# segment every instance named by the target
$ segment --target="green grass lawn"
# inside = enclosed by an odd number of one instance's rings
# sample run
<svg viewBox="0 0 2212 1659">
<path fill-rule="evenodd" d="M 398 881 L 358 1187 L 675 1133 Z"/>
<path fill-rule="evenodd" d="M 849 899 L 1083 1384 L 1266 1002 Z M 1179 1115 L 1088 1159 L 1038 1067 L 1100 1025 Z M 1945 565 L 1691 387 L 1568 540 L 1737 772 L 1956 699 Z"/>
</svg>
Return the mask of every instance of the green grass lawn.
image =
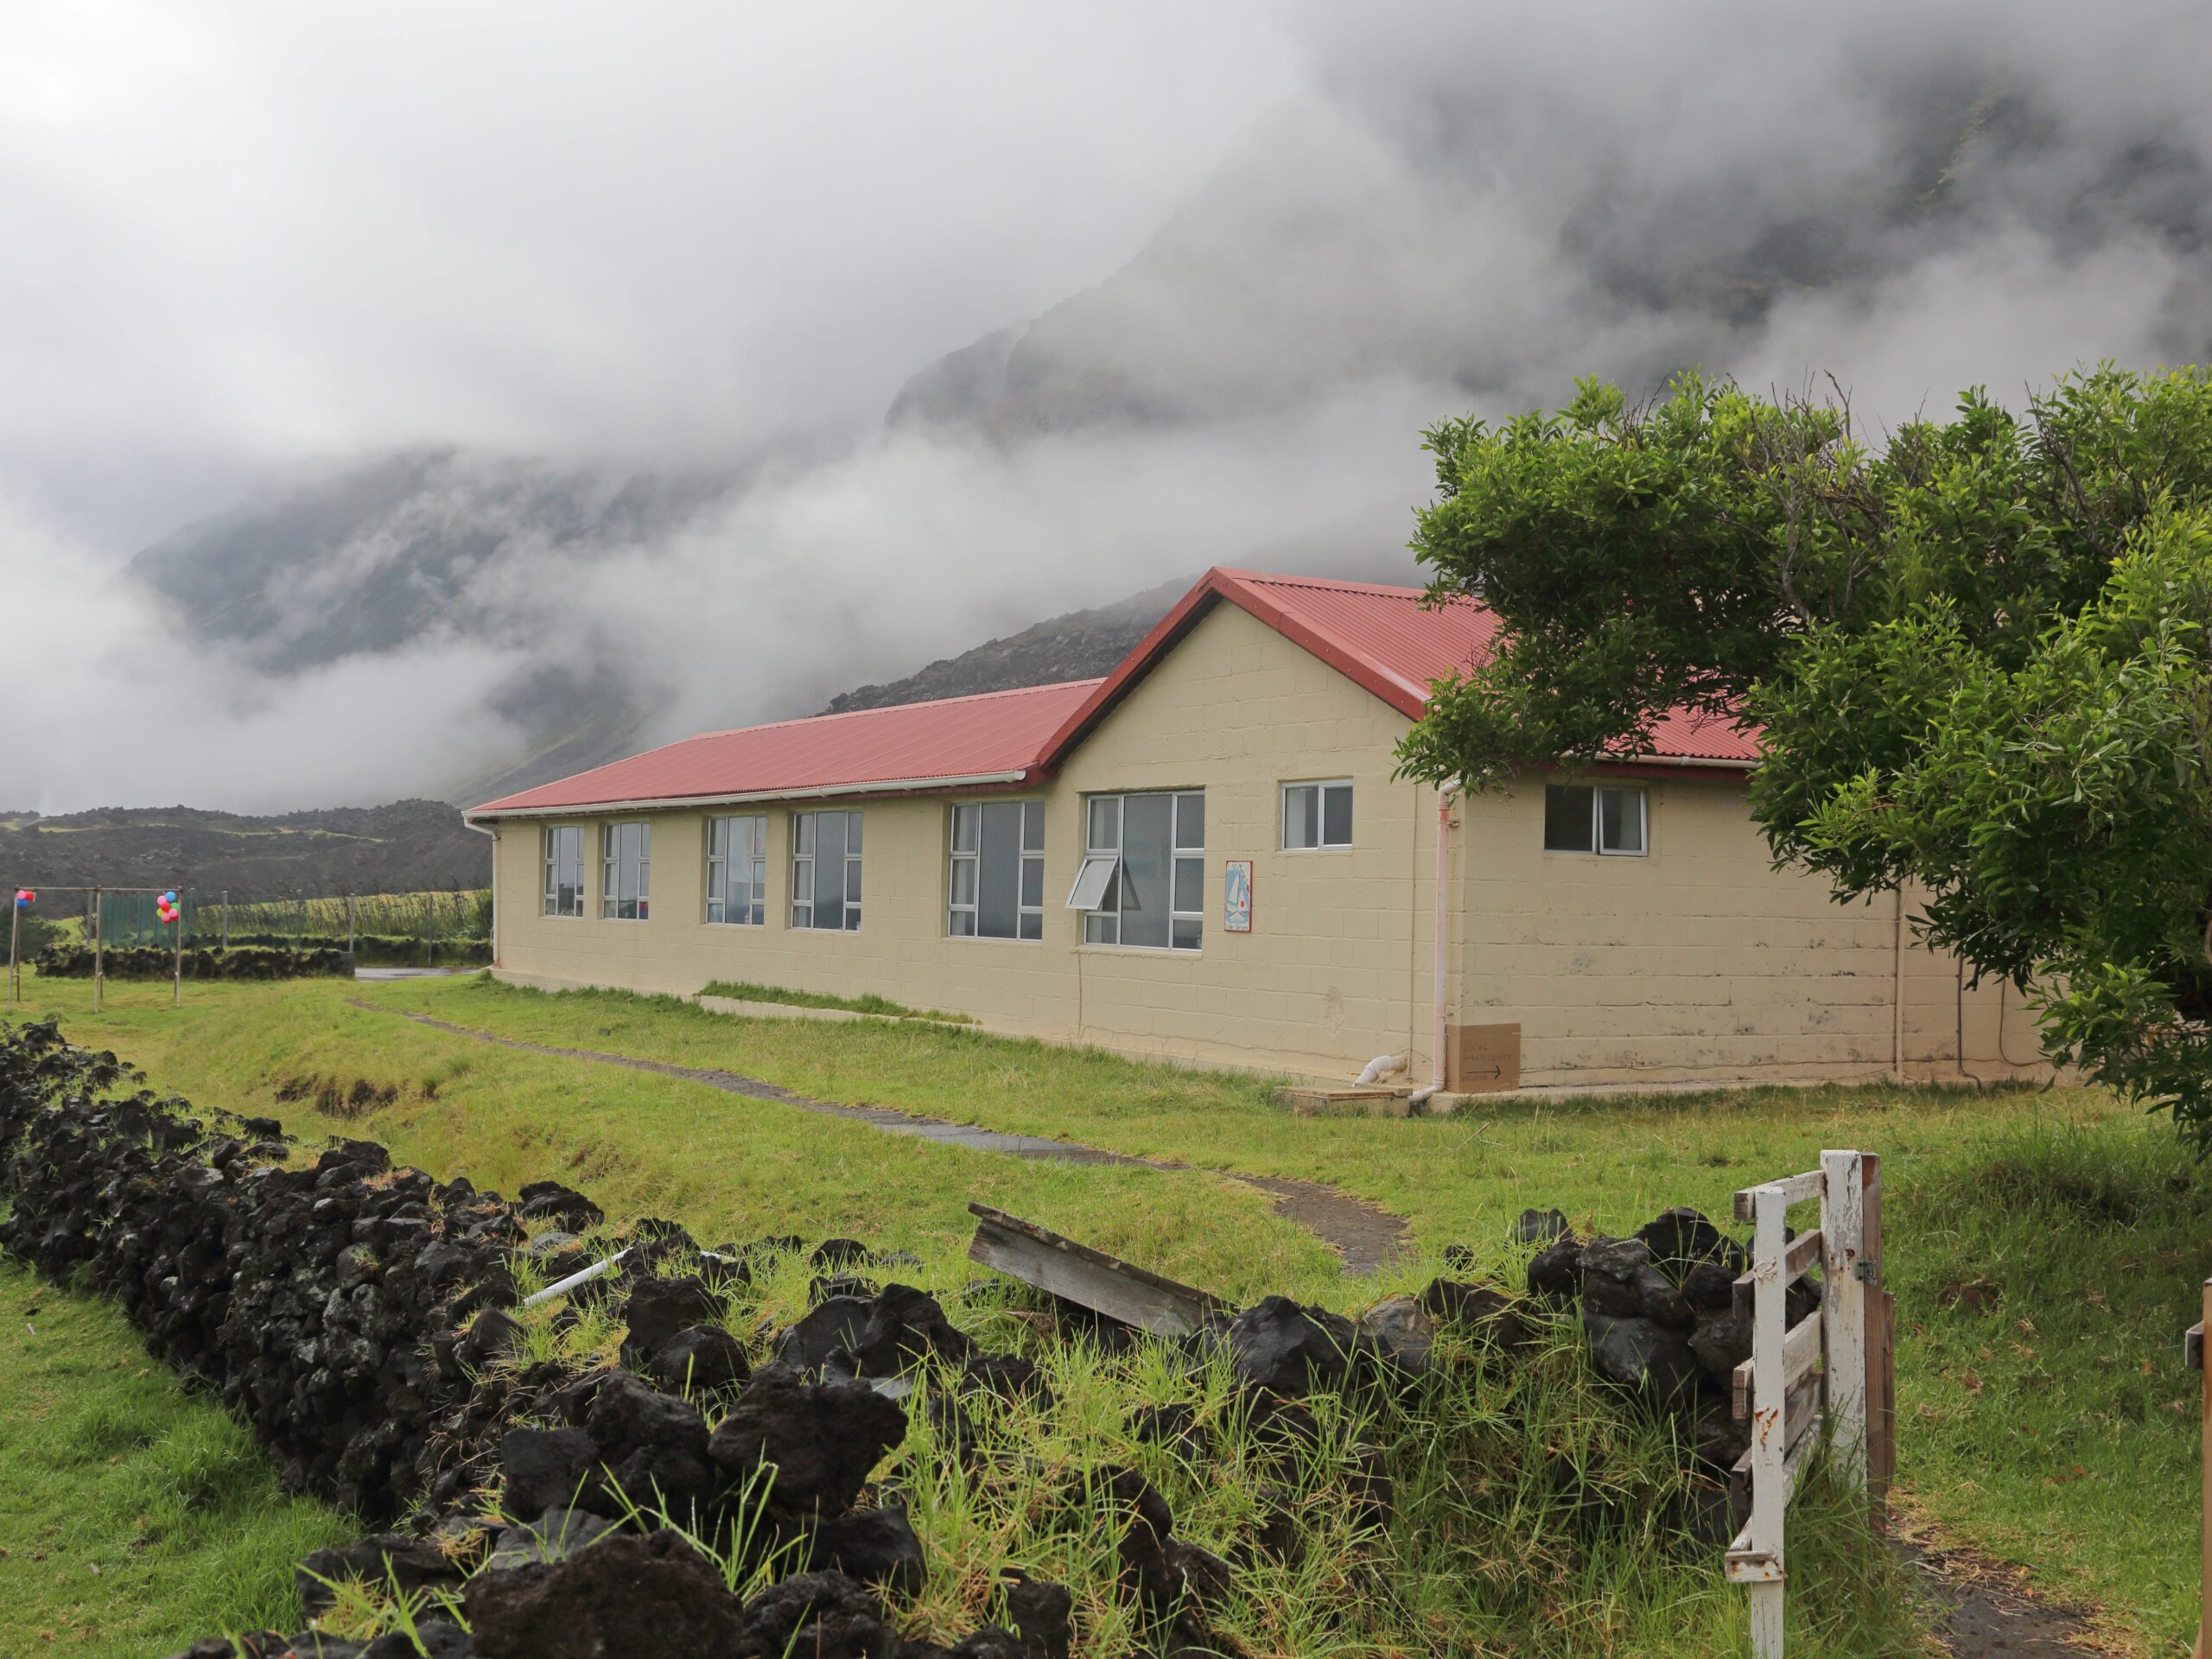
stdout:
<svg viewBox="0 0 2212 1659">
<path fill-rule="evenodd" d="M 81 984 L 32 982 L 33 1011 L 56 1010 L 76 1038 L 114 1047 L 200 1102 L 273 1109 L 300 1128 L 375 1135 L 404 1159 L 506 1189 L 545 1174 L 582 1185 L 616 1215 L 670 1214 L 707 1237 L 842 1231 L 941 1256 L 965 1240 L 970 1197 L 1000 1205 L 1238 1300 L 1277 1289 L 1350 1308 L 1425 1276 L 1447 1244 L 1465 1242 L 1494 1262 L 1504 1228 L 1522 1206 L 1559 1205 L 1582 1227 L 1624 1231 L 1677 1202 L 1725 1215 L 1734 1188 L 1812 1166 L 1823 1146 L 1859 1146 L 1885 1155 L 1890 1281 L 1899 1295 L 1900 1480 L 1912 1505 L 1945 1533 L 2024 1565 L 2039 1587 L 2097 1605 L 2114 1643 L 2141 1653 L 2186 1652 L 2196 1566 L 2194 1379 L 2179 1370 L 2179 1340 L 2212 1263 L 2207 1181 L 2164 1129 L 2089 1090 L 1996 1092 L 1859 1087 L 1497 1104 L 1452 1119 L 1293 1119 L 1273 1107 L 1264 1079 L 1176 1069 L 930 1026 L 721 1019 L 671 999 L 518 992 L 473 978 L 372 984 L 205 987 L 173 1012 L 161 987 L 116 987 L 98 1020 Z M 498 1049 L 393 1017 L 400 1008 L 525 1040 L 728 1069 L 832 1101 L 885 1105 L 1192 1164 L 1190 1173 L 1058 1168 L 917 1143 L 669 1078 Z M 1329 1181 L 1408 1217 L 1422 1260 L 1379 1281 L 1344 1281 L 1328 1252 L 1246 1187 L 1205 1172 L 1231 1169 Z M 361 1079 L 393 1099 L 341 1121 L 283 1096 Z M 1997 1287 L 1992 1309 L 1945 1294 L 1973 1280 Z"/>
<path fill-rule="evenodd" d="M 792 989 L 753 982 L 716 980 L 704 987 L 700 995 L 744 1001 L 932 1020 L 956 1025 L 972 1024 L 972 1016 L 940 1010 L 918 1009 L 873 993 L 853 997 Z"/>
<path fill-rule="evenodd" d="M 308 1551 L 353 1537 L 359 1529 L 322 1504 L 286 1497 L 248 1433 L 210 1399 L 188 1393 L 166 1366 L 150 1358 L 118 1309 L 105 1300 L 45 1285 L 15 1262 L 0 1258 L 0 1655 L 69 1654 L 92 1659 L 139 1659 L 177 1650 L 201 1636 L 295 1620 L 292 1565 Z"/>
</svg>

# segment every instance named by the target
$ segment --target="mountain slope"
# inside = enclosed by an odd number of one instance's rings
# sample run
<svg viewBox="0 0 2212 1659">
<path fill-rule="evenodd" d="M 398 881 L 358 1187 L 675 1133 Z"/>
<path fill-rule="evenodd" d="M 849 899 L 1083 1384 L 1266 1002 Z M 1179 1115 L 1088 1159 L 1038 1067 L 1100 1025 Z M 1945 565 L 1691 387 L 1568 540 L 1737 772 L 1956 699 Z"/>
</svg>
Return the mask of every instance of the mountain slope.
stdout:
<svg viewBox="0 0 2212 1659">
<path fill-rule="evenodd" d="M 236 898 L 465 889 L 490 884 L 490 841 L 462 825 L 459 810 L 445 803 L 416 799 L 365 808 L 338 808 L 261 817 L 181 807 L 88 811 L 43 818 L 34 813 L 0 814 L 0 867 L 16 885 L 33 888 L 99 884 L 118 887 L 187 886 L 205 897 L 227 890 Z M 67 913 L 73 902 L 56 894 L 50 913 Z"/>
<path fill-rule="evenodd" d="M 1168 582 L 1111 605 L 1060 615 L 950 658 L 940 659 L 896 682 L 858 687 L 833 699 L 822 713 L 831 714 L 1101 677 L 1110 671 L 1192 586 L 1189 579 Z"/>
</svg>

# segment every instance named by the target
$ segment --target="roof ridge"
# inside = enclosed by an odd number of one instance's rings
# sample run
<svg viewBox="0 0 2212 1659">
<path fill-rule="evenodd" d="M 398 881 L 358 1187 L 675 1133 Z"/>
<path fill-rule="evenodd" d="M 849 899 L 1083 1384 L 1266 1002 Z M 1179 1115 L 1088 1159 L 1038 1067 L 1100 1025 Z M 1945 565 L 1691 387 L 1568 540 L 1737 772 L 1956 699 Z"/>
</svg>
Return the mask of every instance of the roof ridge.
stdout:
<svg viewBox="0 0 2212 1659">
<path fill-rule="evenodd" d="M 818 714 L 734 728 L 698 732 L 661 747 L 667 747 L 702 739 L 827 722 L 916 709 L 938 707 L 1082 687 L 1095 687 L 1103 677 L 1090 677 L 1072 680 L 963 694 L 956 696 Z"/>
<path fill-rule="evenodd" d="M 1306 588 L 1320 591 L 1356 593 L 1416 601 L 1428 598 L 1431 590 L 1427 588 L 1366 582 L 1293 574 L 1252 571 L 1224 567 L 1219 571 L 1223 576 L 1244 582 Z M 1442 604 L 1465 602 L 1479 606 L 1482 601 L 1470 594 L 1452 594 L 1442 596 Z"/>
</svg>

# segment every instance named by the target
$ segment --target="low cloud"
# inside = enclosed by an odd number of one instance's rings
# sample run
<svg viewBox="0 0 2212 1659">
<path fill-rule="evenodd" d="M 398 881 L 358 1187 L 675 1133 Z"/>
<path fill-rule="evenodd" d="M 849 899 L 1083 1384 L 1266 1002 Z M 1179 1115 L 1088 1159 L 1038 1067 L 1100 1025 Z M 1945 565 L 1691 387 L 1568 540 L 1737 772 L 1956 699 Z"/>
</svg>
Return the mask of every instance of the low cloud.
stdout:
<svg viewBox="0 0 2212 1659">
<path fill-rule="evenodd" d="M 521 653 L 449 635 L 430 635 L 385 656 L 350 658 L 302 674 L 271 677 L 205 647 L 144 588 L 111 575 L 84 575 L 90 555 L 20 497 L 0 496 L 0 591 L 6 592 L 10 674 L 19 702 L 0 782 L 0 808 L 56 812 L 100 805 L 184 804 L 272 811 L 313 804 L 369 804 L 421 791 L 427 777 L 457 776 L 512 755 L 520 734 L 486 710 L 491 693 L 523 660 Z"/>
<path fill-rule="evenodd" d="M 2212 12 L 2164 3 L 1849 7 L 1376 5 L 826 7 L 774 16 L 667 2 L 608 20 L 525 7 L 140 10 L 141 29 L 94 26 L 75 8 L 46 13 L 0 69 L 0 213 L 18 233 L 0 315 L 0 475 L 20 486 L 0 548 L 37 729 L 0 761 L 0 804 L 306 804 L 464 786 L 549 741 L 594 696 L 637 716 L 624 741 L 797 714 L 1040 619 L 1225 563 L 1406 581 L 1410 513 L 1431 485 L 1419 432 L 1440 416 L 1559 404 L 1586 373 L 1647 393 L 1687 368 L 1793 390 L 1832 373 L 1874 432 L 1981 385 L 2013 403 L 2076 364 L 2192 362 L 2212 353 L 2212 118 L 2196 83 L 2212 49 Z M 136 545 L 248 492 L 324 503 L 373 484 L 374 510 L 285 532 L 203 639 L 111 574 Z"/>
</svg>

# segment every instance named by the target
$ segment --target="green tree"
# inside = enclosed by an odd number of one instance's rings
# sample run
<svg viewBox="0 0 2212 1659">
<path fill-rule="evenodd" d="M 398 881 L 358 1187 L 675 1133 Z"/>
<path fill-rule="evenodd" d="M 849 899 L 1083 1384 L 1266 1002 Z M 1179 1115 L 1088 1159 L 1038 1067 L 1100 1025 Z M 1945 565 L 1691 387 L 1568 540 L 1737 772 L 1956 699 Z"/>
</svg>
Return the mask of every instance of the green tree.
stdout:
<svg viewBox="0 0 2212 1659">
<path fill-rule="evenodd" d="M 1408 776 L 1499 789 L 1530 765 L 1583 763 L 1647 748 L 1655 716 L 1675 707 L 1764 728 L 1750 800 L 1777 862 L 1824 874 L 1844 899 L 1915 880 L 1926 891 L 1921 936 L 2036 997 L 2049 1049 L 2148 1104 L 2171 1109 L 2185 1132 L 2212 1150 L 2212 378 L 2198 368 L 2140 375 L 2108 366 L 2067 376 L 2016 414 L 1970 391 L 1948 422 L 1913 421 L 1878 447 L 1861 442 L 1842 397 L 1765 398 L 1694 377 L 1645 408 L 1592 381 L 1559 414 L 1446 422 L 1427 434 L 1439 481 L 1413 542 L 1437 595 L 1479 594 L 1504 623 L 1503 645 L 1482 669 L 1441 684 L 1400 753 Z"/>
</svg>

